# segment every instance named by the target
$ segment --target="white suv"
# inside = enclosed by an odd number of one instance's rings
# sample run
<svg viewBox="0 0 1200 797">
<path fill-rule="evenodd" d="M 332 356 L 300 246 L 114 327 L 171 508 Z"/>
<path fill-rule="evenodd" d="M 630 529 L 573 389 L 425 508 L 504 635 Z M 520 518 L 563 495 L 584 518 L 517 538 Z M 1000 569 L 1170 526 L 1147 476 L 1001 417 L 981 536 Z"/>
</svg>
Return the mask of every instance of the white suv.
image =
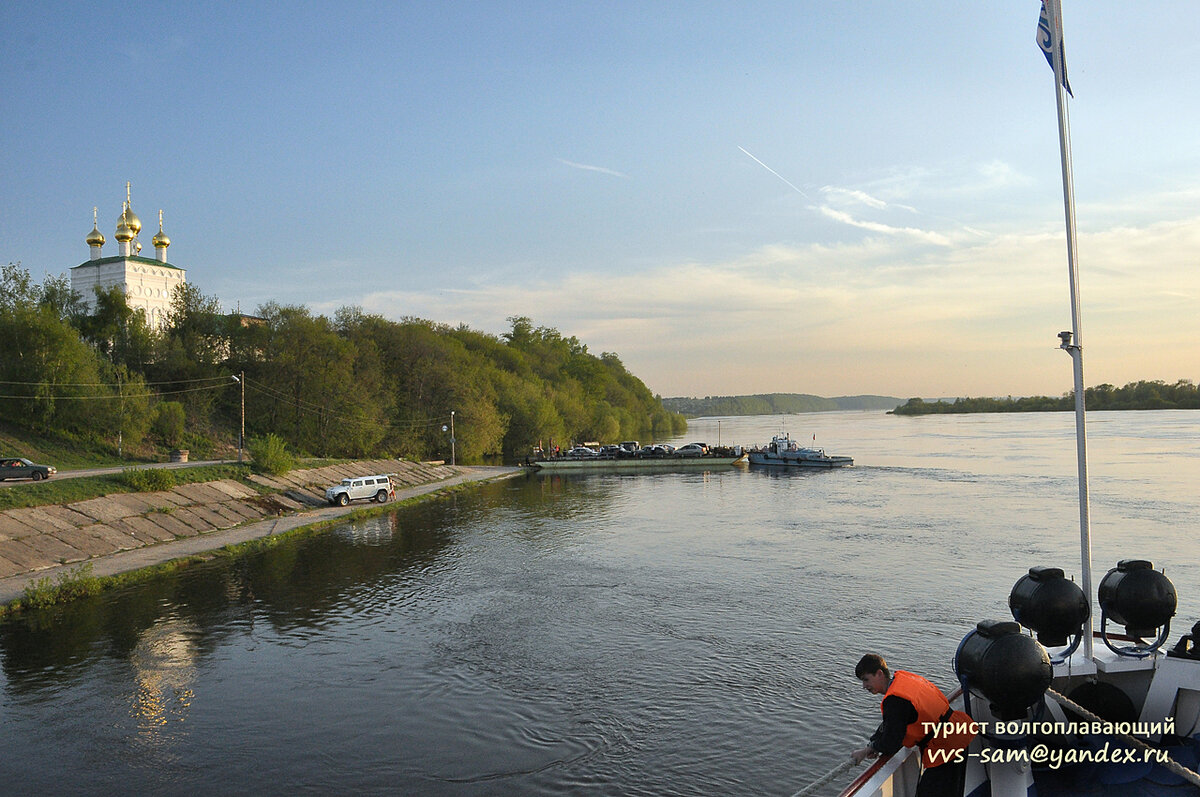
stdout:
<svg viewBox="0 0 1200 797">
<path fill-rule="evenodd" d="M 396 497 L 391 477 L 397 474 L 381 474 L 377 475 L 342 479 L 341 483 L 325 490 L 325 498 L 331 504 L 346 506 L 351 500 L 360 499 L 373 499 L 380 503 L 384 503 Z"/>
</svg>

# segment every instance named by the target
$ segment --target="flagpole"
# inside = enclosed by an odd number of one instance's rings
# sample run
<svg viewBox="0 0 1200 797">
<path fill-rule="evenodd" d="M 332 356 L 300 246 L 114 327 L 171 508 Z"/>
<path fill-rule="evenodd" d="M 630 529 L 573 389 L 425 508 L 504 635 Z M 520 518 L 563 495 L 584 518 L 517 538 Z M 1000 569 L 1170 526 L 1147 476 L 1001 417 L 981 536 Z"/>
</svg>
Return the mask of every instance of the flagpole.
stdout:
<svg viewBox="0 0 1200 797">
<path fill-rule="evenodd" d="M 1080 296 L 1077 263 L 1077 239 L 1068 115 L 1064 75 L 1062 21 L 1060 0 L 1044 0 L 1051 31 L 1051 47 L 1058 121 L 1071 301 L 1072 331 L 1060 333 L 1061 347 L 1071 355 L 1073 361 L 1079 494 L 1081 564 L 1081 586 L 1092 608 L 1093 597 L 1091 565 L 1090 506 L 1088 468 L 1086 448 L 1085 393 L 1083 370 L 1083 339 L 1081 329 Z M 1084 655 L 1088 661 L 1093 660 L 1093 640 L 1090 621 L 1084 637 Z"/>
</svg>

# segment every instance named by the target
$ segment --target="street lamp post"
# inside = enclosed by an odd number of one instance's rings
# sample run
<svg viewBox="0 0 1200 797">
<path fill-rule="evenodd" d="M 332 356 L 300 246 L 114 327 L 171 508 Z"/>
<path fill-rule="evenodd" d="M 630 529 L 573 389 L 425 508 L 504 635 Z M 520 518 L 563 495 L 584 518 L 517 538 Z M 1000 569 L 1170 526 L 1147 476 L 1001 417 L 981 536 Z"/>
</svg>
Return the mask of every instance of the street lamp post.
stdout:
<svg viewBox="0 0 1200 797">
<path fill-rule="evenodd" d="M 451 447 L 451 463 L 453 467 L 456 463 L 455 446 L 454 421 L 455 410 L 450 412 L 450 424 L 448 428 L 445 424 L 441 428 L 442 432 L 449 432 Z"/>
<path fill-rule="evenodd" d="M 118 458 L 123 460 L 123 436 L 124 414 L 124 400 L 121 379 L 121 374 L 118 369 L 117 376 L 118 391 L 120 398 L 120 415 L 118 427 Z"/>
<path fill-rule="evenodd" d="M 239 465 L 243 464 L 244 435 L 245 429 L 245 393 L 244 370 L 238 375 L 231 375 L 232 380 L 240 384 L 240 425 L 238 445 L 238 461 Z"/>
</svg>

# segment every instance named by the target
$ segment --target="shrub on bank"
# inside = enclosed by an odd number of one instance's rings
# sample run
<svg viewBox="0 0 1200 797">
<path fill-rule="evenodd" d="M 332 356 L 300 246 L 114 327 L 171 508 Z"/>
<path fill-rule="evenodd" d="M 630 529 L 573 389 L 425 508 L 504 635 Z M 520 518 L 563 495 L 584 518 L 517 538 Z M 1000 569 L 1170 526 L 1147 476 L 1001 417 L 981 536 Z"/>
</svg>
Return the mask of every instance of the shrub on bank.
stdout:
<svg viewBox="0 0 1200 797">
<path fill-rule="evenodd" d="M 176 485 L 176 478 L 172 471 L 164 469 L 150 469 L 131 467 L 123 469 L 122 478 L 127 485 L 139 492 L 151 492 L 170 489 Z"/>
<path fill-rule="evenodd" d="M 181 402 L 171 401 L 163 401 L 158 406 L 153 429 L 167 446 L 177 447 L 182 440 L 184 435 L 186 418 L 184 406 Z"/>
<path fill-rule="evenodd" d="M 282 475 L 295 468 L 295 458 L 287 449 L 287 444 L 283 439 L 273 433 L 261 438 L 250 439 L 247 446 L 251 457 L 253 469 L 271 475 Z"/>
<path fill-rule="evenodd" d="M 102 580 L 92 575 L 92 563 L 86 563 L 71 571 L 60 573 L 55 581 L 48 576 L 37 580 L 27 587 L 21 602 L 22 607 L 33 609 L 43 608 L 98 594 L 102 589 Z"/>
</svg>

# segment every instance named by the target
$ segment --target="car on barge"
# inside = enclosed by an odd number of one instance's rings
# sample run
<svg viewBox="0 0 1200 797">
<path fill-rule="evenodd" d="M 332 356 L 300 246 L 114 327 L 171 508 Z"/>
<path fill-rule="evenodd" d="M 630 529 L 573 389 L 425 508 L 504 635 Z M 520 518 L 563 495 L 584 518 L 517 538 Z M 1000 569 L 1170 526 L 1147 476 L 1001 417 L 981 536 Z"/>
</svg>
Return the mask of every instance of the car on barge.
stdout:
<svg viewBox="0 0 1200 797">
<path fill-rule="evenodd" d="M 561 455 L 531 458 L 524 463 L 530 468 L 549 471 L 608 469 L 624 469 L 720 467 L 746 463 L 746 453 L 740 446 L 726 447 L 711 447 L 701 444 L 690 444 L 679 449 L 663 444 L 634 448 L 627 447 L 629 443 L 622 443 L 617 451 L 603 449 L 598 451 L 587 447 L 588 453 L 579 452 L 578 446 Z M 704 452 L 693 449 L 691 445 L 703 446 Z"/>
</svg>

